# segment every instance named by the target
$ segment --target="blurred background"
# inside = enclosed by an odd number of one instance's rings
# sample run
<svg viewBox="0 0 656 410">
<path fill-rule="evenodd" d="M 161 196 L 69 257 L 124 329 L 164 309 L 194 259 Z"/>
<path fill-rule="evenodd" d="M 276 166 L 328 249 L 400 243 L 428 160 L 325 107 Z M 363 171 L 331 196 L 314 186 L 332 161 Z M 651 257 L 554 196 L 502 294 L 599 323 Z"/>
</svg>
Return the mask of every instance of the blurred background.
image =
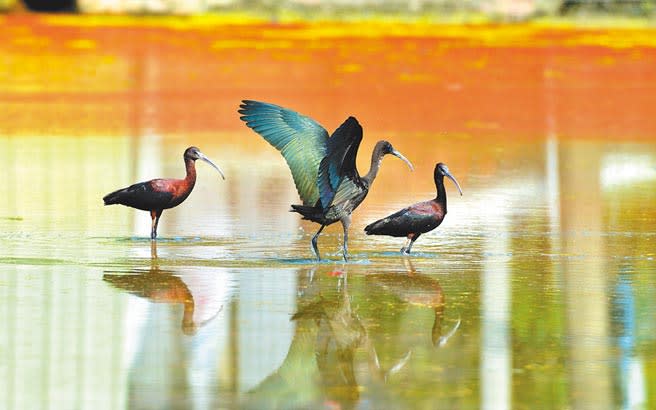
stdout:
<svg viewBox="0 0 656 410">
<path fill-rule="evenodd" d="M 27 9 L 34 11 L 96 13 L 167 14 L 182 14 L 217 13 L 239 10 L 244 10 L 273 18 L 290 13 L 307 18 L 313 18 L 329 16 L 343 18 L 364 17 L 373 15 L 404 16 L 422 16 L 471 20 L 486 18 L 500 21 L 533 19 L 554 16 L 624 16 L 639 17 L 652 16 L 656 7 L 656 1 L 650 0 L 439 0 L 303 0 L 93 0 L 0 0 L 0 8 L 7 10 Z"/>
<path fill-rule="evenodd" d="M 656 1 L 446 0 L 409 1 L 275 0 L 0 0 L 0 311 L 0 409 L 442 409 L 656 409 L 656 76 L 656 30 L 652 29 Z M 340 261 L 341 226 L 327 227 L 318 243 L 327 261 L 313 261 L 308 242 L 318 227 L 287 211 L 298 199 L 288 168 L 278 152 L 242 124 L 236 111 L 242 98 L 270 101 L 313 117 L 330 132 L 351 114 L 365 127 L 357 167 L 365 174 L 374 142 L 385 137 L 416 165 L 413 174 L 395 158 L 386 158 L 370 194 L 353 215 L 350 264 Z M 163 213 L 156 246 L 149 239 L 149 214 L 120 206 L 102 207 L 102 195 L 137 181 L 184 175 L 182 152 L 194 144 L 226 171 L 226 181 L 201 162 L 195 189 L 183 205 Z M 444 161 L 463 186 L 462 198 L 447 180 L 449 213 L 441 227 L 416 241 L 411 259 L 398 255 L 404 238 L 365 236 L 364 225 L 410 204 L 434 197 L 433 167 Z"/>
</svg>

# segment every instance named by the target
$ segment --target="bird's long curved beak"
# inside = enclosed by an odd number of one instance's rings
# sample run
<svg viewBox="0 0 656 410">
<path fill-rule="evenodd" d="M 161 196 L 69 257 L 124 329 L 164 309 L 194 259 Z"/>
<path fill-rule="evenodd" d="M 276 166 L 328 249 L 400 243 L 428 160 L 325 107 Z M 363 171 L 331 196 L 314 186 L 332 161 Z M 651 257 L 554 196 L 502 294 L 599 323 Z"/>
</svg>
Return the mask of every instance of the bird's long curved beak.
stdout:
<svg viewBox="0 0 656 410">
<path fill-rule="evenodd" d="M 445 172 L 445 175 L 454 182 L 454 183 L 459 191 L 461 196 L 463 195 L 463 193 L 460 186 L 458 182 L 455 178 L 455 177 L 450 174 L 451 173 Z"/>
<path fill-rule="evenodd" d="M 199 158 L 208 163 L 218 171 L 223 179 L 224 181 L 225 179 L 225 177 L 221 169 L 207 157 L 203 154 L 199 152 L 199 154 L 198 152 Z"/>
<path fill-rule="evenodd" d="M 414 171 L 414 168 L 411 162 L 403 155 L 398 151 L 396 150 L 392 150 L 391 154 L 397 157 L 405 162 L 409 167 L 411 171 Z"/>
</svg>

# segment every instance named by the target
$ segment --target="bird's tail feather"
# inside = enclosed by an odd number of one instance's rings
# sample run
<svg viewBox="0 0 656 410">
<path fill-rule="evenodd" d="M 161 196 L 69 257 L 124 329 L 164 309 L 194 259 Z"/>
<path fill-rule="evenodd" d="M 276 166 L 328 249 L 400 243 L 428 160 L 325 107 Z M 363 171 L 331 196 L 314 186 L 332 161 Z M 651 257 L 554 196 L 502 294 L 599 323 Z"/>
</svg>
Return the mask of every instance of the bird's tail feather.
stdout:
<svg viewBox="0 0 656 410">
<path fill-rule="evenodd" d="M 302 215 L 304 219 L 315 220 L 318 218 L 322 217 L 323 212 L 321 208 L 317 207 L 302 205 L 291 205 L 291 212 L 296 212 Z"/>
<path fill-rule="evenodd" d="M 122 196 L 126 191 L 126 189 L 124 188 L 110 193 L 103 197 L 104 205 L 106 205 L 119 204 Z"/>
<path fill-rule="evenodd" d="M 382 232 L 385 226 L 385 224 L 383 220 L 379 220 L 367 225 L 364 229 L 366 234 L 368 235 L 372 235 L 385 234 Z"/>
</svg>

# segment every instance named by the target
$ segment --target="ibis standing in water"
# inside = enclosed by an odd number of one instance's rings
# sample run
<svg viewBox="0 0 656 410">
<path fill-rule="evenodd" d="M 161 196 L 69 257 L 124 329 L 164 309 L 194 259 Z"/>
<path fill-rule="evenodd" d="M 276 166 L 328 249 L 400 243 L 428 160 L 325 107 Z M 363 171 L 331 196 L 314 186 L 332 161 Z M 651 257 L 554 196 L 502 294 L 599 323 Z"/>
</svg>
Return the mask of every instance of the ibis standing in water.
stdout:
<svg viewBox="0 0 656 410">
<path fill-rule="evenodd" d="M 291 211 L 301 214 L 303 218 L 320 224 L 320 228 L 311 240 L 312 249 L 316 257 L 320 260 L 317 240 L 324 227 L 338 221 L 342 223 L 344 233 L 343 252 L 344 260 L 348 260 L 348 230 L 351 220 L 351 213 L 365 198 L 379 170 L 382 159 L 386 154 L 391 154 L 405 161 L 412 171 L 412 164 L 387 141 L 380 141 L 376 144 L 372 154 L 370 171 L 362 178 L 356 167 L 356 159 L 363 133 L 362 128 L 354 117 L 349 117 L 330 137 L 325 129 L 312 119 L 291 110 L 272 104 L 247 100 L 243 100 L 239 112 L 244 123 L 282 153 L 291 171 L 299 195 L 303 203 L 299 205 L 292 205 Z"/>
<path fill-rule="evenodd" d="M 437 195 L 434 199 L 414 204 L 382 219 L 372 223 L 365 227 L 365 231 L 367 235 L 386 235 L 396 237 L 408 237 L 405 247 L 401 248 L 401 252 L 406 255 L 410 253 L 413 243 L 418 239 L 421 234 L 431 231 L 439 226 L 442 222 L 447 213 L 447 199 L 444 181 L 445 176 L 452 180 L 462 196 L 462 191 L 455 177 L 450 174 L 447 166 L 441 162 L 435 165 L 434 174 L 434 179 L 437 191 Z"/>
<path fill-rule="evenodd" d="M 108 194 L 103 199 L 105 205 L 119 204 L 150 212 L 152 220 L 151 231 L 151 239 L 156 240 L 159 219 L 164 209 L 172 208 L 182 203 L 189 195 L 193 189 L 196 181 L 195 160 L 200 159 L 208 163 L 217 170 L 223 179 L 226 179 L 221 169 L 195 147 L 190 147 L 185 150 L 183 157 L 186 169 L 186 177 L 182 179 L 155 179 L 135 184 Z"/>
</svg>

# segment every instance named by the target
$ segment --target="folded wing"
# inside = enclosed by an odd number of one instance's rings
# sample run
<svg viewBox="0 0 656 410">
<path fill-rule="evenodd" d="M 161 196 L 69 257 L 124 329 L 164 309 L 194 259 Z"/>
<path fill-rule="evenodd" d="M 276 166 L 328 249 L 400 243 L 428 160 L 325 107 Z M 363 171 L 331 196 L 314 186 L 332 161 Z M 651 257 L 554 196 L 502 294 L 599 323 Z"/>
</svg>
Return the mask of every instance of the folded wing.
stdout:
<svg viewBox="0 0 656 410">
<path fill-rule="evenodd" d="M 360 177 L 357 171 L 356 164 L 357 152 L 363 136 L 362 128 L 354 117 L 349 117 L 333 134 L 328 140 L 326 156 L 321 162 L 319 167 L 318 182 L 322 208 L 327 209 L 331 204 L 340 202 L 343 198 L 347 198 L 360 190 Z"/>
</svg>

